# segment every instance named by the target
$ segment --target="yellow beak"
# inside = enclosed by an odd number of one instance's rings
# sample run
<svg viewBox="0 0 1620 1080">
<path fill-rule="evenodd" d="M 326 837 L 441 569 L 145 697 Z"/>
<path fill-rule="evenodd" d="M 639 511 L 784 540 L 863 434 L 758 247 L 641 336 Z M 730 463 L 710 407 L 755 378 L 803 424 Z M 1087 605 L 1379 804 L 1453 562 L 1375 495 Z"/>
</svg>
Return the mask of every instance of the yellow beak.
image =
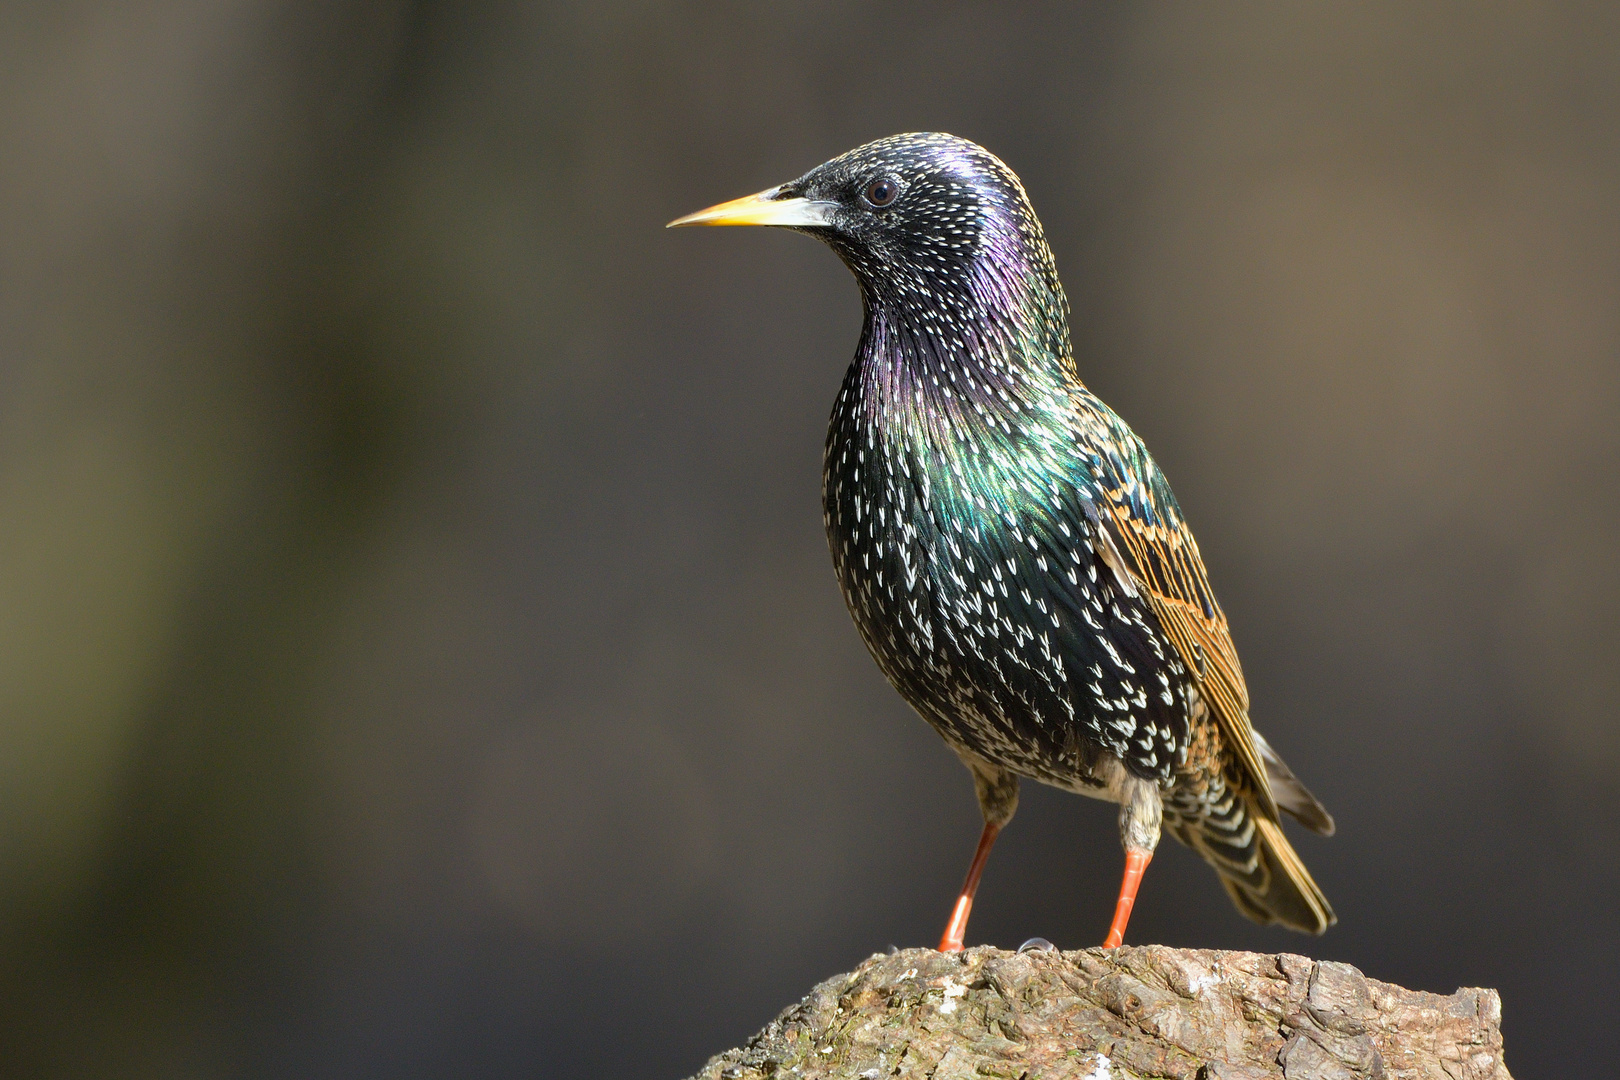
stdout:
<svg viewBox="0 0 1620 1080">
<path fill-rule="evenodd" d="M 722 203 L 677 219 L 667 224 L 667 228 L 701 225 L 720 226 L 747 225 L 794 227 L 826 226 L 832 223 L 825 213 L 831 204 L 813 202 L 801 197 L 780 198 L 780 186 L 752 195 Z"/>
</svg>

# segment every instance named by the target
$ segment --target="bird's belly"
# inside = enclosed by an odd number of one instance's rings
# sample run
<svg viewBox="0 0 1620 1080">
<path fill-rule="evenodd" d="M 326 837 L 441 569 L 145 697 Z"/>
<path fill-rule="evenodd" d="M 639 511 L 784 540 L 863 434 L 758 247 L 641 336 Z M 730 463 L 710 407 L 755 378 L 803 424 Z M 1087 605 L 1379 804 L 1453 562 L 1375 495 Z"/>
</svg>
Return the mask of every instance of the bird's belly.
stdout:
<svg viewBox="0 0 1620 1080">
<path fill-rule="evenodd" d="M 1016 664 L 1006 655 L 993 655 L 985 642 L 1017 637 L 1001 607 L 1007 598 L 956 586 L 953 576 L 966 582 L 969 564 L 945 568 L 952 559 L 950 539 L 927 527 L 896 525 L 886 513 L 882 522 L 874 520 L 857 536 L 830 531 L 840 584 L 849 609 L 865 643 L 884 675 L 953 748 L 983 757 L 1022 776 L 1074 792 L 1115 801 L 1106 757 L 1076 737 L 1050 690 L 1044 703 L 1014 689 L 1005 669 Z M 1049 663 L 1035 648 L 1030 664 Z"/>
<path fill-rule="evenodd" d="M 971 490 L 950 488 L 950 474 L 918 461 L 909 469 L 840 474 L 834 469 L 825 477 L 824 508 L 831 552 L 846 603 L 875 662 L 907 701 L 953 745 L 1032 779 L 1084 794 L 1109 798 L 1108 761 L 1126 760 L 1135 775 L 1166 777 L 1185 741 L 1183 672 L 1171 667 L 1168 651 L 1148 639 L 1157 618 L 1118 590 L 1094 543 L 1084 514 L 1053 518 L 1049 507 L 986 506 Z M 912 480 L 926 469 L 930 482 Z"/>
</svg>

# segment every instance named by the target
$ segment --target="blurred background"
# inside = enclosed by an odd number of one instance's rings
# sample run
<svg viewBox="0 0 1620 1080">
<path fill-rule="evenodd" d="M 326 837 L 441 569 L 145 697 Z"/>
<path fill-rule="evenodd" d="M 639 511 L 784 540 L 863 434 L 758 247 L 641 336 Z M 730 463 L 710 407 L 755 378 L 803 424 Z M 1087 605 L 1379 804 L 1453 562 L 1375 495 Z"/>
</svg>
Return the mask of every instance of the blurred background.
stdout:
<svg viewBox="0 0 1620 1080">
<path fill-rule="evenodd" d="M 781 231 L 662 231 L 672 216 L 789 179 L 854 144 L 901 130 L 945 130 L 983 142 L 1023 175 L 1069 286 L 1081 372 L 1153 447 L 1195 528 L 1245 661 L 1257 723 L 1339 818 L 1337 838 L 1293 835 L 1342 919 L 1321 941 L 1243 922 L 1204 866 L 1170 842 L 1152 868 L 1131 929 L 1136 942 L 1308 952 L 1417 989 L 1501 988 L 1510 1068 L 1525 1080 L 1620 1056 L 1620 1028 L 1587 1026 L 1620 956 L 1620 623 L 1620 7 L 1610 4 L 749 4 L 12 0 L 0 21 L 0 1071 L 26 1077 L 680 1077 L 751 1033 L 815 982 L 889 946 L 935 942 L 979 829 L 968 775 L 878 675 L 842 608 L 821 534 L 818 473 L 826 416 L 860 330 L 855 284 L 822 245 Z M 969 943 L 1092 945 L 1104 934 L 1121 863 L 1111 808 L 1029 785 L 976 906 Z"/>
</svg>

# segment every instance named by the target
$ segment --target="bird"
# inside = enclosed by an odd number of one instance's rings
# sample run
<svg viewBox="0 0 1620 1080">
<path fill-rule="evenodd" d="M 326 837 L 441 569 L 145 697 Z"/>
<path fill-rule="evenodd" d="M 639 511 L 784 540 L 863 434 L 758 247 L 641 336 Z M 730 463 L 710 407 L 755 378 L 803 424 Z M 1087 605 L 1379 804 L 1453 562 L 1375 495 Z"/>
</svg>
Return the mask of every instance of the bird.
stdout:
<svg viewBox="0 0 1620 1080">
<path fill-rule="evenodd" d="M 864 305 L 862 335 L 833 407 L 823 458 L 823 514 L 838 584 L 860 636 L 886 678 L 959 757 L 972 776 L 984 826 L 938 949 L 962 952 L 974 897 L 992 847 L 1016 811 L 1022 778 L 1116 803 L 1125 867 L 1104 948 L 1121 946 L 1143 875 L 1164 829 L 1211 865 L 1239 912 L 1253 921 L 1320 935 L 1337 917 L 1281 829 L 1280 810 L 1322 836 L 1334 833 L 1334 820 L 1250 723 L 1250 700 L 1232 637 L 1191 531 L 1165 476 L 1136 433 L 1081 382 L 1072 346 L 1067 301 L 1049 245 L 1019 177 L 996 156 L 970 140 L 927 131 L 881 138 L 839 155 L 790 182 L 678 218 L 667 226 L 774 226 L 805 233 L 827 243 L 854 274 Z"/>
</svg>

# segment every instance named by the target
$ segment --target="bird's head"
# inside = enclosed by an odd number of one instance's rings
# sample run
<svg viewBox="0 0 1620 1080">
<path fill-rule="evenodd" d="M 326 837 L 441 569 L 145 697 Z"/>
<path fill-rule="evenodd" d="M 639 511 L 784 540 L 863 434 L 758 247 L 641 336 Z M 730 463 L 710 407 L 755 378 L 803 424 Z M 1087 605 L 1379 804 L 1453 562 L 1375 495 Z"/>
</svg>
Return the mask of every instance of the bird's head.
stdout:
<svg viewBox="0 0 1620 1080">
<path fill-rule="evenodd" d="M 911 133 L 876 140 L 827 161 L 796 180 L 677 219 L 669 227 L 696 225 L 765 225 L 789 228 L 821 238 L 837 251 L 857 277 L 868 300 L 880 306 L 934 306 L 947 297 L 984 293 L 984 276 L 1014 290 L 1060 290 L 1041 228 L 1016 175 L 996 157 L 973 142 L 942 133 Z"/>
</svg>

